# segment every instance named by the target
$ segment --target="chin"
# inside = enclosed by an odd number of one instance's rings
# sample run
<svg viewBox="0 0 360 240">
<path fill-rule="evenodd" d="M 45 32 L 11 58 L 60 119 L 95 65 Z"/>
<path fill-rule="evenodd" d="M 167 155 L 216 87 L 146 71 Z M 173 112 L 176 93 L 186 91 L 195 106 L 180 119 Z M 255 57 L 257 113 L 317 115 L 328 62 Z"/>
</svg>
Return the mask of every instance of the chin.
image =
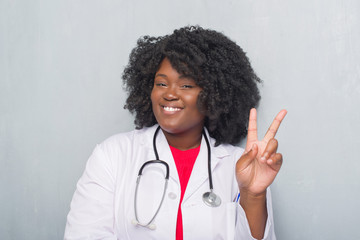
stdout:
<svg viewBox="0 0 360 240">
<path fill-rule="evenodd" d="M 159 124 L 162 130 L 168 132 L 166 133 L 174 134 L 178 134 L 184 131 L 180 126 L 164 124 Z"/>
</svg>

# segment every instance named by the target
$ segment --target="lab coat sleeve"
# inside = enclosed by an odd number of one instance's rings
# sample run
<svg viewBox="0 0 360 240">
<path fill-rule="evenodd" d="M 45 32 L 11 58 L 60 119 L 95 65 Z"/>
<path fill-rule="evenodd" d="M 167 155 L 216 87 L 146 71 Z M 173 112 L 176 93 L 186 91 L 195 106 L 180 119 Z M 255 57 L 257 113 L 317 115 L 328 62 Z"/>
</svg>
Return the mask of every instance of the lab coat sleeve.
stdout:
<svg viewBox="0 0 360 240">
<path fill-rule="evenodd" d="M 64 239 L 69 240 L 99 239 L 116 240 L 114 232 L 114 187 L 115 177 L 114 170 L 115 168 L 100 145 L 98 145 L 90 157 L 88 161 L 84 172 L 77 184 L 77 188 L 74 194 L 71 204 L 71 208 L 67 218 L 67 220 Z"/>
<path fill-rule="evenodd" d="M 239 203 L 237 205 L 236 223 L 235 238 L 236 240 L 249 239 L 254 240 L 256 239 L 252 237 L 248 221 L 247 220 L 245 212 Z M 273 221 L 273 217 L 272 204 L 270 188 L 268 188 L 267 191 L 266 201 L 267 205 L 267 210 L 268 216 L 265 229 L 264 236 L 263 240 L 276 240 Z"/>
</svg>

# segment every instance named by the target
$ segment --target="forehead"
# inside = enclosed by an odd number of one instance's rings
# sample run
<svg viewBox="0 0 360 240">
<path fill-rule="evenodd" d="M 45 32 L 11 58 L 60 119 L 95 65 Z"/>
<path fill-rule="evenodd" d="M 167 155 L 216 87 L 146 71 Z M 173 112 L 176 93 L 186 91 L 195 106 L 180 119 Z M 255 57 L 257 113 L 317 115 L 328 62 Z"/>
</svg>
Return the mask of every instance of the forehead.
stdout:
<svg viewBox="0 0 360 240">
<path fill-rule="evenodd" d="M 161 62 L 159 65 L 158 69 L 155 74 L 155 77 L 160 76 L 171 78 L 186 79 L 190 80 L 195 81 L 195 79 L 193 75 L 186 72 L 179 72 L 171 63 L 169 59 L 165 57 Z"/>
</svg>

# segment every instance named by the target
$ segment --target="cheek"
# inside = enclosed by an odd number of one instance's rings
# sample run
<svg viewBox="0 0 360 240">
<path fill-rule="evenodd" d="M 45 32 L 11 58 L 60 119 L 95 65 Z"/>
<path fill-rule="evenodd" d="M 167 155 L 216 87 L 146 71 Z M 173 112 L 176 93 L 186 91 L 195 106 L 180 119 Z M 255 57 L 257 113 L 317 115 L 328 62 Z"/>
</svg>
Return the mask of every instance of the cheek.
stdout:
<svg viewBox="0 0 360 240">
<path fill-rule="evenodd" d="M 198 102 L 198 98 L 199 94 L 195 94 L 192 96 L 188 96 L 186 100 L 191 107 L 194 113 L 194 114 L 199 115 L 203 115 L 203 113 L 201 113 L 201 109 L 199 107 Z"/>
</svg>

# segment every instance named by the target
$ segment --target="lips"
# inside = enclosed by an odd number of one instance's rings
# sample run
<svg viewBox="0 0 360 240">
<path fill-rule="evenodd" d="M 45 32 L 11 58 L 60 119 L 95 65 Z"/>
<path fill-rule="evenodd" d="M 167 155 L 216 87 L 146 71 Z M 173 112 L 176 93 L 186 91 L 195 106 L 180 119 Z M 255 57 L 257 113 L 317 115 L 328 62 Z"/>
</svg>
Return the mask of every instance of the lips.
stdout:
<svg viewBox="0 0 360 240">
<path fill-rule="evenodd" d="M 161 106 L 165 111 L 166 112 L 172 113 L 181 111 L 183 108 L 179 107 L 171 106 L 162 106 L 164 105 Z"/>
</svg>

